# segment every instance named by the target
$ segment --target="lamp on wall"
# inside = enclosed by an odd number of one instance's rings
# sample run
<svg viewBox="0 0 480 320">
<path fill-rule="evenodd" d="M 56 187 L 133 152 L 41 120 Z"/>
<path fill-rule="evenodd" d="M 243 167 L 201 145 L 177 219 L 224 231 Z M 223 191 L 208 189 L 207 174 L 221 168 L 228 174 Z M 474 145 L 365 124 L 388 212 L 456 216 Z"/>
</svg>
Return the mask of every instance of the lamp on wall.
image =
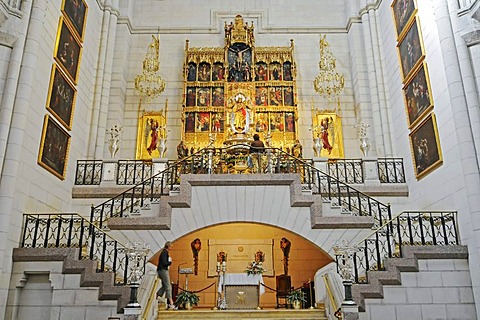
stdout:
<svg viewBox="0 0 480 320">
<path fill-rule="evenodd" d="M 136 76 L 134 81 L 135 89 L 141 97 L 145 97 L 147 101 L 152 100 L 163 92 L 165 88 L 165 82 L 162 78 L 159 73 L 159 37 L 152 35 L 152 41 L 149 46 L 147 53 L 143 61 L 142 72 Z"/>
</svg>

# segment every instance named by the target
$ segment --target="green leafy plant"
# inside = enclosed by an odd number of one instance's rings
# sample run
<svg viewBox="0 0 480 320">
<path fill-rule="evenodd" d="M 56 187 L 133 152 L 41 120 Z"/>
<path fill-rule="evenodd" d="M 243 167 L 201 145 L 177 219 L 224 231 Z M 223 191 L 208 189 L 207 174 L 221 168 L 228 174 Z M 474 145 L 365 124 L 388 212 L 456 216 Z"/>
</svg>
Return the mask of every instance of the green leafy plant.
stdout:
<svg viewBox="0 0 480 320">
<path fill-rule="evenodd" d="M 246 270 L 245 271 L 248 275 L 263 274 L 265 270 L 264 270 L 262 262 L 256 262 L 254 261 L 249 263 Z"/>
<path fill-rule="evenodd" d="M 197 306 L 199 301 L 199 296 L 196 294 L 192 292 L 188 291 L 182 291 L 177 295 L 175 303 L 178 306 L 185 306 L 186 304 L 190 304 L 190 306 Z"/>
<path fill-rule="evenodd" d="M 291 304 L 295 301 L 300 301 L 304 303 L 306 303 L 306 295 L 301 289 L 297 289 L 297 290 L 292 291 L 287 294 L 287 302 Z"/>
</svg>

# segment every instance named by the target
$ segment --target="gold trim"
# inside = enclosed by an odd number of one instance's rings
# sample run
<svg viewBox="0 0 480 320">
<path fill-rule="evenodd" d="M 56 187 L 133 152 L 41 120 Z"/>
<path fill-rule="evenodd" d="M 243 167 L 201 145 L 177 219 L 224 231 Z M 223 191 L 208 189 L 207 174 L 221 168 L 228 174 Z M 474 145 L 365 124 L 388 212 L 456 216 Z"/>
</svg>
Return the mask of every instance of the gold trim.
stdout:
<svg viewBox="0 0 480 320">
<path fill-rule="evenodd" d="M 410 146 L 411 148 L 412 162 L 414 165 L 414 169 L 417 180 L 420 180 L 443 163 L 442 153 L 440 143 L 438 130 L 434 113 L 432 112 L 420 123 L 417 126 L 409 135 Z M 419 155 L 421 149 L 428 154 L 424 156 L 427 157 L 428 162 L 428 157 L 432 155 L 438 157 L 430 163 L 426 163 L 427 167 L 420 171 L 419 168 L 419 164 L 416 158 L 416 154 Z M 426 128 L 427 124 L 430 120 L 432 123 L 432 128 L 434 137 L 430 137 L 431 132 L 427 132 L 422 135 L 420 139 L 416 139 L 415 135 L 419 133 L 422 129 Z M 432 142 L 427 140 L 433 138 L 435 145 L 437 153 L 435 154 L 430 154 L 431 150 Z M 425 140 L 426 147 L 422 148 L 421 145 L 424 138 Z M 413 143 L 415 139 L 417 142 Z"/>
<path fill-rule="evenodd" d="M 69 77 L 76 86 L 78 81 L 79 71 L 83 50 L 82 44 L 79 41 L 75 36 L 73 31 L 69 25 L 64 21 L 64 17 L 60 17 L 58 27 L 55 46 L 54 55 L 55 60 L 62 69 Z M 68 47 L 76 45 L 77 48 L 70 49 L 75 53 L 78 49 L 78 60 L 74 69 L 70 68 L 64 63 L 70 62 L 67 60 L 71 59 L 71 55 L 66 51 Z M 59 57 L 60 45 L 60 40 L 62 40 L 62 36 L 63 24 L 69 33 L 69 34 L 65 36 L 70 38 L 68 42 L 64 42 L 63 47 L 64 51 L 61 53 L 62 57 Z M 74 61 L 70 61 L 74 65 L 75 59 L 72 60 Z"/>
<path fill-rule="evenodd" d="M 77 95 L 77 91 L 75 87 L 71 81 L 61 68 L 58 68 L 55 62 L 52 66 L 52 68 L 46 105 L 47 110 L 51 112 L 54 117 L 68 130 L 70 131 L 72 126 L 75 107 Z M 68 123 L 64 121 L 61 116 L 57 111 L 52 108 L 51 103 L 54 103 L 56 95 L 65 95 L 69 93 L 65 91 L 69 89 L 73 91 L 73 95 L 69 113 L 69 119 Z M 53 92 L 55 80 L 56 71 L 58 71 L 59 76 L 65 81 L 65 85 L 68 85 L 68 88 L 57 88 L 56 93 Z M 54 97 L 54 101 L 52 102 L 52 97 Z M 57 107 L 62 107 L 61 105 Z"/>
<path fill-rule="evenodd" d="M 59 179 L 64 180 L 68 162 L 68 158 L 70 146 L 70 140 L 71 138 L 67 131 L 60 126 L 56 121 L 48 115 L 45 115 L 38 158 L 37 163 L 51 173 L 58 177 Z M 47 138 L 47 132 L 50 122 L 56 129 L 57 127 L 59 133 L 64 135 L 63 140 L 66 139 L 66 143 L 61 141 L 63 136 L 53 136 L 50 130 Z M 55 165 L 62 165 L 62 161 L 63 163 L 62 173 L 51 166 Z M 45 144 L 48 138 L 48 149 L 49 154 L 45 154 Z"/>
<path fill-rule="evenodd" d="M 398 40 L 397 45 L 397 50 L 402 80 L 404 84 L 409 82 L 412 77 L 414 72 L 425 59 L 425 51 L 420 23 L 419 18 L 415 16 L 411 21 L 405 28 L 406 29 L 405 36 L 401 39 Z M 418 39 L 420 47 L 420 55 L 417 61 L 414 62 L 414 63 L 405 75 L 404 65 L 402 59 L 408 56 L 402 57 L 401 47 L 411 30 L 413 30 L 414 26 L 416 27 L 418 34 Z"/>
<path fill-rule="evenodd" d="M 412 3 L 414 8 L 410 15 L 406 20 L 404 24 L 403 29 L 399 30 L 397 25 L 398 23 L 395 14 L 395 6 L 398 2 L 398 0 L 394 0 L 391 5 L 391 11 L 392 19 L 396 33 L 397 37 L 397 41 L 401 41 L 398 39 L 402 39 L 405 35 L 408 26 L 414 18 L 415 17 L 418 10 L 418 6 L 417 5 L 416 0 L 409 0 L 407 1 Z"/>
<path fill-rule="evenodd" d="M 74 34 L 80 42 L 83 42 L 85 34 L 86 25 L 86 21 L 88 14 L 88 7 L 87 3 L 83 0 L 81 0 L 81 5 L 83 5 L 85 12 L 84 10 L 83 17 L 83 24 L 81 27 L 81 35 L 78 31 L 74 24 L 73 19 L 75 17 L 71 17 L 71 14 L 65 10 L 65 6 L 66 2 L 72 3 L 74 1 L 63 0 L 62 3 L 61 7 L 61 11 L 66 18 L 67 23 L 73 28 L 74 32 Z"/>
</svg>

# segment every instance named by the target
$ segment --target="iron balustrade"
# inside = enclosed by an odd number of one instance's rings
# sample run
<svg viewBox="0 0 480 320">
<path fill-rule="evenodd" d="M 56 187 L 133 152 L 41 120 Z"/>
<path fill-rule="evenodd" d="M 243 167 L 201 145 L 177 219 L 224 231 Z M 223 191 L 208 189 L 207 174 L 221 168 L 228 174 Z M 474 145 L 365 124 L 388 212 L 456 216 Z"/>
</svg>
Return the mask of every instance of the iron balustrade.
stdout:
<svg viewBox="0 0 480 320">
<path fill-rule="evenodd" d="M 390 206 L 382 203 L 330 175 L 323 172 L 314 167 L 311 160 L 305 160 L 297 158 L 279 149 L 273 148 L 267 148 L 264 153 L 252 154 L 243 153 L 237 154 L 231 154 L 229 148 L 205 148 L 179 161 L 169 162 L 166 169 L 134 186 L 122 193 L 96 206 L 91 208 L 91 214 L 90 221 L 101 229 L 106 219 L 113 217 L 127 217 L 139 212 L 142 207 L 151 203 L 158 203 L 162 196 L 167 196 L 172 191 L 177 190 L 182 174 L 220 174 L 254 172 L 281 174 L 286 173 L 296 173 L 300 175 L 303 190 L 308 190 L 315 194 L 320 195 L 324 201 L 328 201 L 335 206 L 340 206 L 343 212 L 356 216 L 374 216 L 375 226 L 379 226 L 391 218 Z"/>
<path fill-rule="evenodd" d="M 368 271 L 385 270 L 384 262 L 386 258 L 402 258 L 402 248 L 408 246 L 436 246 L 459 245 L 458 235 L 456 221 L 456 212 L 452 211 L 416 211 L 414 212 L 403 212 L 385 224 L 371 235 L 357 245 L 358 252 L 354 256 L 353 267 L 354 265 L 354 278 L 356 283 L 368 283 Z M 339 257 L 337 255 L 337 266 Z"/>
<path fill-rule="evenodd" d="M 403 158 L 378 158 L 377 162 L 379 179 L 381 183 L 406 183 L 405 174 L 403 163 Z"/>
<path fill-rule="evenodd" d="M 102 179 L 102 175 L 103 161 L 101 160 L 78 160 L 77 163 L 75 185 L 100 185 L 101 179 Z"/>
<path fill-rule="evenodd" d="M 21 247 L 26 248 L 74 248 L 78 249 L 78 260 L 90 260 L 97 261 L 96 272 L 112 272 L 116 274 L 115 279 L 115 285 L 126 285 L 131 275 L 127 254 L 128 248 L 77 214 L 73 213 L 56 214 L 53 213 L 49 214 L 25 214 Z M 143 261 L 143 273 L 145 270 L 146 260 Z"/>
<path fill-rule="evenodd" d="M 116 181 L 117 185 L 133 185 L 141 182 L 151 177 L 153 172 L 153 166 L 152 162 L 148 162 L 141 160 L 119 160 L 118 163 L 117 173 L 116 177 L 117 177 Z"/>
<path fill-rule="evenodd" d="M 182 170 L 186 172 L 216 174 L 229 173 L 236 168 L 240 170 L 236 173 L 269 173 L 282 172 L 296 163 L 290 160 L 295 157 L 275 156 L 275 149 L 268 149 L 263 153 L 245 153 L 234 158 L 228 153 L 228 149 L 205 149 L 203 153 L 196 155 L 189 164 L 182 164 Z M 75 185 L 101 185 L 106 164 L 113 164 L 115 168 L 115 178 L 111 177 L 111 181 L 119 185 L 134 185 L 153 176 L 156 171 L 152 162 L 141 160 L 119 160 L 114 162 L 98 160 L 78 160 L 77 165 Z M 343 182 L 350 184 L 363 184 L 365 179 L 365 160 L 359 159 L 337 159 L 325 161 L 325 169 L 328 174 Z M 405 174 L 402 158 L 381 158 L 375 160 L 378 171 L 378 178 L 380 183 L 405 183 Z M 307 163 L 312 164 L 314 160 L 308 159 L 302 159 Z M 171 165 L 179 160 L 170 161 L 166 164 Z"/>
<path fill-rule="evenodd" d="M 363 164 L 361 159 L 336 159 L 334 160 L 328 160 L 327 165 L 327 173 L 332 176 L 343 182 L 350 184 L 359 184 L 364 183 Z"/>
</svg>

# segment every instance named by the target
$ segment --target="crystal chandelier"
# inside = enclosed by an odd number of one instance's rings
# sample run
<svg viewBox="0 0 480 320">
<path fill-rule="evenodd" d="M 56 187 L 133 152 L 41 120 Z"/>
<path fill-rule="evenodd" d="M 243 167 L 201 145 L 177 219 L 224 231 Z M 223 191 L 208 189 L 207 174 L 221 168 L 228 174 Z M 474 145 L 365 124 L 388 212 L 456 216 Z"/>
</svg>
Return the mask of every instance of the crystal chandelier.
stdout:
<svg viewBox="0 0 480 320">
<path fill-rule="evenodd" d="M 343 89 L 345 83 L 344 76 L 336 71 L 336 60 L 333 55 L 331 51 L 330 45 L 326 39 L 326 35 L 322 35 L 320 39 L 320 58 L 319 65 L 320 71 L 319 75 L 315 78 L 314 83 L 314 88 L 316 92 L 320 95 L 325 98 L 330 98 L 336 96 L 338 96 Z"/>
<path fill-rule="evenodd" d="M 135 88 L 141 97 L 145 97 L 147 101 L 152 100 L 163 92 L 165 88 L 165 83 L 164 81 L 158 72 L 159 70 L 159 38 L 152 35 L 152 41 L 149 46 L 147 53 L 143 62 L 142 73 L 137 75 L 135 78 Z"/>
</svg>

